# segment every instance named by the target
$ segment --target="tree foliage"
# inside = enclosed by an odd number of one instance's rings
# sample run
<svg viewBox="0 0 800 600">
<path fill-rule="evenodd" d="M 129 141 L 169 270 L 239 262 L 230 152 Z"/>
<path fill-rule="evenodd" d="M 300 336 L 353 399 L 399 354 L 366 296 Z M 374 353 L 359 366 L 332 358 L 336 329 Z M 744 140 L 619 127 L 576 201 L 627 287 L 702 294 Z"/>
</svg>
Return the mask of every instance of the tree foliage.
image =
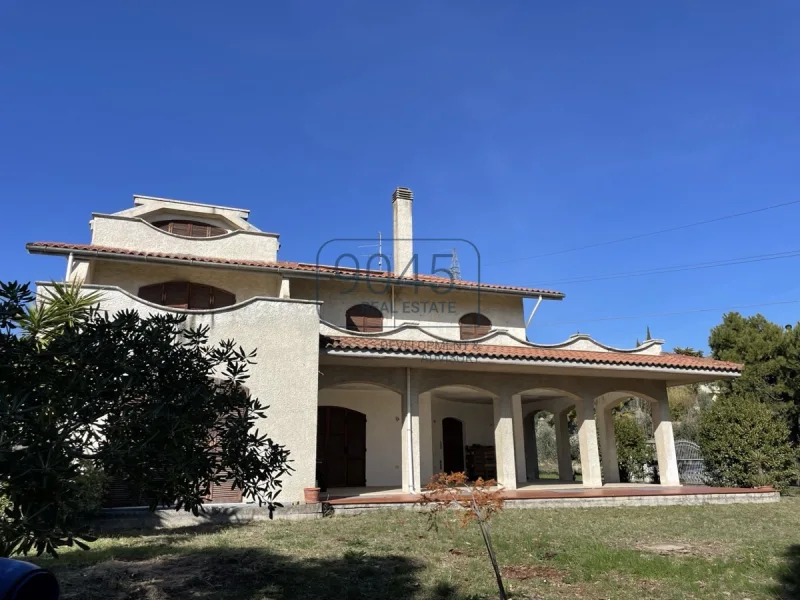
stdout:
<svg viewBox="0 0 800 600">
<path fill-rule="evenodd" d="M 771 322 L 761 315 L 745 317 L 736 312 L 724 314 L 723 322 L 710 331 L 709 345 L 714 359 L 744 363 L 744 369 L 740 378 L 722 385 L 726 393 L 774 404 L 776 411 L 788 422 L 794 443 L 800 442 L 800 327 L 782 326 Z"/>
<path fill-rule="evenodd" d="M 33 304 L 28 285 L 0 284 L 0 486 L 10 504 L 0 525 L 0 552 L 7 556 L 15 552 L 55 553 L 57 547 L 92 539 L 80 528 L 81 480 L 88 466 L 127 483 L 149 501 L 151 510 L 162 504 L 198 514 L 210 486 L 226 480 L 249 496 L 272 505 L 281 487 L 281 478 L 288 470 L 288 451 L 254 428 L 257 419 L 264 419 L 266 407 L 244 387 L 255 353 L 237 347 L 233 339 L 210 345 L 207 327 L 186 329 L 184 316 L 161 314 L 143 317 L 134 311 L 121 311 L 109 317 L 91 308 L 97 299 L 88 302 L 71 286 L 54 286 L 45 306 Z"/>
<path fill-rule="evenodd" d="M 704 353 L 703 350 L 696 350 L 692 347 L 682 347 L 676 346 L 672 349 L 674 353 L 677 354 L 696 357 L 703 357 Z"/>
<path fill-rule="evenodd" d="M 711 484 L 722 486 L 749 487 L 772 486 L 782 490 L 797 476 L 797 451 L 789 444 L 789 428 L 784 420 L 775 418 L 774 409 L 769 405 L 744 396 L 727 395 L 718 399 L 701 414 L 698 435 L 698 440 L 705 462 L 705 468 Z"/>
<path fill-rule="evenodd" d="M 645 431 L 629 413 L 622 413 L 615 418 L 614 429 L 620 478 L 620 482 L 627 482 L 644 481 L 648 468 L 654 461 L 653 451 L 649 444 Z"/>
</svg>

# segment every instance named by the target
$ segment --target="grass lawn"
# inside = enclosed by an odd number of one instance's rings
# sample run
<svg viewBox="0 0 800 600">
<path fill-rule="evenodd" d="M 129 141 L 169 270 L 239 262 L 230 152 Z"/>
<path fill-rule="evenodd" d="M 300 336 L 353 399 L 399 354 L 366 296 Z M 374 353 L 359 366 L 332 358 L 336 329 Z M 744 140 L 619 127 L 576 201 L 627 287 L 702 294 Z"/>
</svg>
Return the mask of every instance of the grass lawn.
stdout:
<svg viewBox="0 0 800 600">
<path fill-rule="evenodd" d="M 204 598 L 247 600 L 266 599 L 441 599 L 497 598 L 492 572 L 477 527 L 428 530 L 425 516 L 411 511 L 389 511 L 359 516 L 295 522 L 279 521 L 221 528 L 134 533 L 97 540 L 90 551 L 68 550 L 57 559 L 39 558 L 34 561 L 54 571 L 62 583 L 63 598 L 93 600 Z M 679 507 L 507 510 L 493 519 L 491 529 L 499 560 L 506 573 L 506 584 L 513 598 L 662 599 L 709 598 L 800 598 L 800 497 L 784 497 L 779 504 Z"/>
</svg>

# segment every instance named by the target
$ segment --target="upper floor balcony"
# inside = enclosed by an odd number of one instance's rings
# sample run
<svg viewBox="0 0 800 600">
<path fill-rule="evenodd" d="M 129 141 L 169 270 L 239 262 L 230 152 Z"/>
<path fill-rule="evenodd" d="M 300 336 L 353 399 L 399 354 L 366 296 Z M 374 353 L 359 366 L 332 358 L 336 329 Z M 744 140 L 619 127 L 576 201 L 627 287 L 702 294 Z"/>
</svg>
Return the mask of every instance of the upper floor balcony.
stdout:
<svg viewBox="0 0 800 600">
<path fill-rule="evenodd" d="M 156 252 L 232 260 L 255 260 L 271 262 L 277 260 L 279 234 L 247 229 L 225 229 L 217 221 L 196 216 L 190 219 L 174 215 L 149 215 L 145 217 L 94 213 L 92 221 L 92 245 L 138 251 Z"/>
</svg>

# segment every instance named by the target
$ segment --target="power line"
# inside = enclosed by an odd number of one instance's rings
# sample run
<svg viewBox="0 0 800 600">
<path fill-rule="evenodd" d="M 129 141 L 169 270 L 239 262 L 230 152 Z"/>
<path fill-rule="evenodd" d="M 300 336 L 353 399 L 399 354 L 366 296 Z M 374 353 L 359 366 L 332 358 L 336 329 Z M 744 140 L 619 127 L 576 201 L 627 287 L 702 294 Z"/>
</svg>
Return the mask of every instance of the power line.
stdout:
<svg viewBox="0 0 800 600">
<path fill-rule="evenodd" d="M 795 250 L 776 253 L 757 255 L 691 264 L 661 267 L 637 271 L 594 276 L 589 275 L 541 283 L 540 286 L 549 286 L 599 281 L 668 273 L 714 268 L 718 267 L 752 263 L 791 258 L 800 256 L 800 250 Z"/>
<path fill-rule="evenodd" d="M 558 255 L 630 241 L 647 237 L 681 230 L 722 221 L 767 211 L 792 205 L 800 204 L 800 200 L 796 200 L 751 210 L 678 226 L 625 237 L 566 249 L 558 250 L 538 255 L 510 259 L 487 264 L 483 266 L 489 266 L 536 259 Z"/>
<path fill-rule="evenodd" d="M 670 316 L 698 313 L 734 310 L 757 307 L 795 304 L 799 304 L 800 300 L 792 300 L 788 301 L 783 301 L 767 303 L 760 303 L 734 306 L 710 308 L 693 309 L 681 311 L 635 315 L 606 317 L 598 318 L 569 321 L 547 322 L 535 324 L 537 326 L 549 326 L 579 324 L 594 322 L 612 321 Z"/>
</svg>

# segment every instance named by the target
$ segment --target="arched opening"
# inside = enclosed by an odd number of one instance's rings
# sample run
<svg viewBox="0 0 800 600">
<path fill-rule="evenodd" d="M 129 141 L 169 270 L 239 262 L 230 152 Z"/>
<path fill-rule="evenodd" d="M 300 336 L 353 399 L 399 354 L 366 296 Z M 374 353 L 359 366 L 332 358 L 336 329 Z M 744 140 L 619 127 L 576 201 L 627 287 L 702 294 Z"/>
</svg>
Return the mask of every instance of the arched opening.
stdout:
<svg viewBox="0 0 800 600">
<path fill-rule="evenodd" d="M 236 303 L 236 298 L 234 294 L 222 289 L 207 285 L 184 281 L 173 281 L 139 287 L 138 296 L 144 300 L 167 307 L 195 310 L 203 310 L 219 308 L 230 306 Z"/>
<path fill-rule="evenodd" d="M 365 333 L 370 332 L 383 332 L 383 314 L 377 307 L 364 303 L 350 307 L 346 312 L 346 329 Z"/>
<path fill-rule="evenodd" d="M 218 236 L 227 233 L 225 229 L 197 221 L 187 220 L 163 220 L 152 223 L 155 227 L 176 235 L 187 237 L 199 237 L 204 238 Z"/>
<path fill-rule="evenodd" d="M 468 313 L 460 318 L 459 322 L 460 334 L 460 340 L 466 340 L 479 338 L 488 334 L 491 330 L 492 325 L 490 320 L 485 316 L 479 313 Z"/>
<path fill-rule="evenodd" d="M 447 417 L 442 420 L 442 443 L 443 471 L 447 473 L 465 472 L 465 461 L 464 426 L 462 421 L 451 417 Z"/>
<path fill-rule="evenodd" d="M 317 444 L 317 477 L 320 488 L 325 489 L 335 487 L 357 487 L 366 485 L 366 415 L 354 410 L 337 406 L 319 406 L 318 411 Z"/>
<path fill-rule="evenodd" d="M 498 479 L 494 414 L 494 397 L 491 392 L 474 386 L 453 384 L 439 386 L 430 390 L 430 412 L 432 423 L 432 455 L 431 460 L 434 473 L 445 472 L 464 472 L 471 479 Z"/>
<path fill-rule="evenodd" d="M 322 381 L 318 394 L 317 448 L 317 482 L 324 493 L 330 488 L 333 495 L 360 495 L 365 487 L 372 491 L 381 488 L 385 490 L 400 490 L 404 485 L 403 419 L 404 415 L 401 395 L 393 389 L 370 380 L 354 371 L 352 379 L 346 379 L 344 373 L 328 382 Z"/>
<path fill-rule="evenodd" d="M 572 483 L 581 475 L 582 471 L 578 449 L 578 435 L 574 409 L 577 399 L 571 392 L 553 388 L 537 388 L 520 392 L 523 418 L 522 429 L 525 463 L 525 477 L 527 481 L 539 484 Z"/>
<path fill-rule="evenodd" d="M 639 393 L 624 391 L 615 391 L 604 394 L 596 399 L 595 406 L 598 439 L 603 477 L 604 483 L 660 483 L 655 433 L 655 429 L 658 425 L 657 410 L 658 402 Z"/>
</svg>

